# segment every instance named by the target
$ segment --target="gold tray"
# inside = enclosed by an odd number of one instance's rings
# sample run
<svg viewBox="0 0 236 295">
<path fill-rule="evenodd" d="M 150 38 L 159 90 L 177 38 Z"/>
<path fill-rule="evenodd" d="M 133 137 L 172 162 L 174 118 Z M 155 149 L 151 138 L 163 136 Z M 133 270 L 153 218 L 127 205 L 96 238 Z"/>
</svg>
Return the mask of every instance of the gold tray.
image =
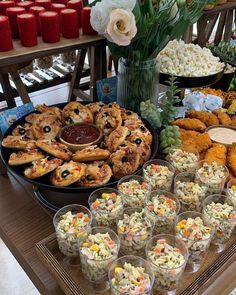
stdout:
<svg viewBox="0 0 236 295">
<path fill-rule="evenodd" d="M 59 250 L 55 234 L 53 234 L 36 244 L 36 251 L 42 261 L 55 278 L 58 283 L 66 295 L 93 295 L 97 294 L 104 295 L 109 295 L 110 291 L 96 293 L 94 289 L 90 288 L 90 284 L 83 276 L 79 267 L 70 266 L 64 262 L 65 257 Z M 199 271 L 193 274 L 184 273 L 177 291 L 177 295 L 188 295 L 201 294 L 231 265 L 236 259 L 236 235 L 234 234 L 228 243 L 225 249 L 222 253 L 216 253 L 210 248 L 202 266 Z"/>
</svg>

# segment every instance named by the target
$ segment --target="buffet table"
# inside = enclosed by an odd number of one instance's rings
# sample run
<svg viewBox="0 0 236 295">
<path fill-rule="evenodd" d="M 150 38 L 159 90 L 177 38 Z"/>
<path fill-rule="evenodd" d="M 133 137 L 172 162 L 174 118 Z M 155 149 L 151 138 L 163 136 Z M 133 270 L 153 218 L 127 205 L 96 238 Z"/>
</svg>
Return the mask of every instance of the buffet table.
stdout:
<svg viewBox="0 0 236 295">
<path fill-rule="evenodd" d="M 90 49 L 90 60 L 91 74 L 90 84 L 91 92 L 90 99 L 93 100 L 96 95 L 96 81 L 106 77 L 106 40 L 101 36 L 95 35 L 97 36 L 83 35 L 81 34 L 80 38 L 70 39 L 61 38 L 59 42 L 50 44 L 42 42 L 41 37 L 38 37 L 38 45 L 33 47 L 22 47 L 19 40 L 13 42 L 14 49 L 10 51 L 0 53 L 0 81 L 8 107 L 11 108 L 15 106 L 14 95 L 10 83 L 8 75 L 10 74 L 15 84 L 20 97 L 24 103 L 31 101 L 24 85 L 19 76 L 18 69 L 30 62 L 34 59 L 66 52 L 74 50 L 80 50 L 77 59 L 70 89 L 68 100 L 71 100 L 73 96 L 73 89 L 79 85 L 83 68 L 85 56 L 88 49 Z M 81 98 L 85 98 L 88 96 L 81 93 Z"/>
<path fill-rule="evenodd" d="M 53 294 L 57 295 L 64 294 L 52 276 L 43 265 L 37 255 L 35 249 L 35 244 L 53 233 L 52 216 L 49 212 L 44 209 L 34 200 L 31 186 L 18 180 L 10 175 L 0 176 L 1 193 L 0 196 L 0 236 L 34 284 L 41 294 Z M 231 290 L 236 287 L 236 256 L 234 255 L 226 262 L 220 268 L 205 284 L 200 283 L 202 292 L 197 294 L 203 294 L 228 295 Z"/>
</svg>

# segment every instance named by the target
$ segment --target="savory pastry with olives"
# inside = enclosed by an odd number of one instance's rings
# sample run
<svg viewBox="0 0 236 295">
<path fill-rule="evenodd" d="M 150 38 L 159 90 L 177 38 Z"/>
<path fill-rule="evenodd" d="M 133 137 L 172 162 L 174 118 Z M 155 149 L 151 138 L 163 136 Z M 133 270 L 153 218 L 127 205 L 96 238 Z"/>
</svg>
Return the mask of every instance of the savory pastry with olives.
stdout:
<svg viewBox="0 0 236 295">
<path fill-rule="evenodd" d="M 125 141 L 119 148 L 117 151 L 112 154 L 111 155 L 109 160 L 110 164 L 112 167 L 113 174 L 115 178 L 119 179 L 123 177 L 124 176 L 133 174 L 138 168 L 139 166 L 140 156 L 138 151 L 136 145 L 133 144 L 127 141 Z"/>
<path fill-rule="evenodd" d="M 61 123 L 58 118 L 58 117 L 54 115 L 50 115 L 42 113 L 42 114 L 37 115 L 37 116 L 34 120 L 32 126 L 33 132 L 36 139 L 53 139 L 57 137 L 61 129 Z"/>
<path fill-rule="evenodd" d="M 15 166 L 27 164 L 40 159 L 44 158 L 45 156 L 42 152 L 37 149 L 34 149 L 30 150 L 24 150 L 14 153 L 11 154 L 9 158 L 8 163 L 11 166 Z"/>
<path fill-rule="evenodd" d="M 107 150 L 102 149 L 98 147 L 95 145 L 91 146 L 90 146 L 81 150 L 79 150 L 73 155 L 72 159 L 73 161 L 82 162 L 88 162 L 105 160 L 109 158 L 110 154 L 111 153 Z"/>
<path fill-rule="evenodd" d="M 86 174 L 84 178 L 79 182 L 80 185 L 86 187 L 91 187 L 104 185 L 109 181 L 112 176 L 112 171 L 109 165 L 106 163 L 102 161 L 98 161 L 87 165 Z"/>
<path fill-rule="evenodd" d="M 86 169 L 86 165 L 72 161 L 65 163 L 57 168 L 53 173 L 51 177 L 51 181 L 53 185 L 63 187 L 68 186 L 82 179 L 85 175 Z"/>
<path fill-rule="evenodd" d="M 28 123 L 26 123 L 22 125 L 19 125 L 15 128 L 14 129 L 12 133 L 13 136 L 24 136 L 31 139 L 34 139 L 34 133 L 33 135 L 32 125 Z"/>
<path fill-rule="evenodd" d="M 53 156 L 63 160 L 65 161 L 69 161 L 70 160 L 72 156 L 72 152 L 69 150 L 67 146 L 52 139 L 42 139 L 36 141 L 36 146 L 47 153 Z"/>
<path fill-rule="evenodd" d="M 27 178 L 32 179 L 38 178 L 43 176 L 51 172 L 56 169 L 56 168 L 62 164 L 63 160 L 49 156 L 45 157 L 45 158 L 34 161 L 33 161 L 31 166 L 25 169 L 24 174 Z"/>
<path fill-rule="evenodd" d="M 7 137 L 2 140 L 2 146 L 7 148 L 19 150 L 34 149 L 36 148 L 35 140 L 29 139 L 28 137 L 22 136 L 18 136 L 8 135 Z"/>
<path fill-rule="evenodd" d="M 113 152 L 117 150 L 119 146 L 123 143 L 128 135 L 130 135 L 130 132 L 128 128 L 124 126 L 120 126 L 118 127 L 108 135 L 105 141 L 105 144 L 110 152 Z"/>
<path fill-rule="evenodd" d="M 66 105 L 63 109 L 62 113 L 63 121 L 65 125 L 69 125 L 77 123 L 93 123 L 93 115 L 89 108 L 76 101 L 75 102 L 71 102 Z"/>
</svg>

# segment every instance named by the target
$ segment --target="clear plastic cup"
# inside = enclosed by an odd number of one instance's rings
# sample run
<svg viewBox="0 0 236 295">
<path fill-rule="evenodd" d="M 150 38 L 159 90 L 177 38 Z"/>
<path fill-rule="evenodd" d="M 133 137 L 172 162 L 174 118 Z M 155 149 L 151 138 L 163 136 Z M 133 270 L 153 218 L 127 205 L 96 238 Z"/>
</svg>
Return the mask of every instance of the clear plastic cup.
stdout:
<svg viewBox="0 0 236 295">
<path fill-rule="evenodd" d="M 116 231 L 116 220 L 119 215 L 123 212 L 123 202 L 122 198 L 117 190 L 112 188 L 105 187 L 96 190 L 90 194 L 88 201 L 91 213 L 92 213 L 93 219 L 93 225 L 96 226 L 103 226 L 108 227 Z M 110 196 L 112 197 L 106 197 L 106 195 Z"/>
<path fill-rule="evenodd" d="M 203 202 L 203 215 L 212 223 L 215 228 L 215 233 L 212 241 L 215 247 L 216 252 L 221 252 L 225 249 L 226 244 L 231 237 L 234 228 L 236 224 L 236 212 L 234 204 L 230 198 L 224 195 L 216 194 L 207 197 Z M 209 206 L 214 205 L 213 203 L 217 204 L 218 203 L 226 206 L 230 206 L 233 210 L 227 211 L 231 214 L 226 213 L 226 208 L 223 209 L 218 207 L 217 212 L 218 213 L 214 213 L 214 211 L 210 210 Z"/>
<path fill-rule="evenodd" d="M 207 218 L 201 213 L 192 211 L 187 211 L 189 212 L 184 212 L 180 214 L 177 216 L 175 226 L 176 236 L 183 241 L 188 249 L 189 253 L 189 256 L 186 268 L 186 271 L 190 272 L 194 272 L 198 271 L 202 264 L 205 258 L 207 252 L 210 246 L 214 233 L 214 228 L 213 226 Z M 196 236 L 198 235 L 197 231 L 197 227 L 196 230 L 196 234 L 193 229 L 191 233 L 189 232 L 191 231 L 186 230 L 186 235 L 184 235 L 180 232 L 179 232 L 177 228 L 177 224 L 183 220 L 187 220 L 189 218 L 196 219 L 195 218 L 200 217 L 203 222 L 203 225 L 210 229 L 208 234 L 207 232 L 205 236 L 205 237 L 200 238 L 200 236 L 197 240 Z M 188 238 L 187 234 L 190 234 Z M 191 235 L 192 232 L 192 237 Z"/>
<path fill-rule="evenodd" d="M 148 180 L 145 180 L 142 176 L 136 175 L 129 175 L 131 176 L 126 176 L 120 179 L 117 186 L 119 193 L 122 197 L 123 201 L 125 207 L 140 207 L 144 206 L 147 197 L 150 195 L 151 191 L 151 186 Z"/>
<path fill-rule="evenodd" d="M 195 153 L 185 151 L 180 147 L 172 147 L 169 152 L 167 156 L 167 160 L 172 164 L 176 171 L 176 173 L 193 172 L 196 170 L 199 159 L 199 153 L 195 152 Z"/>
<path fill-rule="evenodd" d="M 151 267 L 154 273 L 155 277 L 154 289 L 164 294 L 175 294 L 177 288 L 180 280 L 185 268 L 188 258 L 188 250 L 183 241 L 176 237 L 172 235 L 164 234 L 160 234 L 162 235 L 157 235 L 151 238 L 148 242 L 146 246 L 146 254 L 147 260 L 151 263 Z M 182 254 L 183 262 L 180 261 L 178 267 L 171 267 L 167 265 L 166 267 L 160 266 L 157 262 L 154 256 L 152 255 L 153 249 L 156 245 L 158 240 L 166 240 L 167 244 L 178 249 L 180 254 Z"/>
<path fill-rule="evenodd" d="M 154 234 L 158 234 L 162 233 L 169 234 L 173 234 L 174 226 L 175 219 L 179 212 L 180 208 L 180 203 L 176 197 L 171 193 L 166 191 L 156 190 L 157 191 L 152 191 L 150 196 L 146 203 L 145 208 L 145 213 L 154 224 Z"/>
<path fill-rule="evenodd" d="M 206 161 L 204 160 L 198 162 L 198 166 L 196 172 L 196 180 L 199 180 L 204 184 L 208 186 L 208 190 L 207 193 L 208 195 L 219 194 L 223 191 L 224 187 L 224 186 L 229 175 L 229 172 L 227 167 L 223 165 L 217 165 L 216 161 L 210 164 Z M 210 170 L 214 167 L 214 172 L 210 174 Z"/>
<path fill-rule="evenodd" d="M 175 168 L 168 162 L 164 160 L 156 159 L 154 159 L 147 162 L 143 165 L 143 177 L 148 181 L 151 183 L 152 190 L 156 190 L 158 189 L 160 190 L 171 191 L 173 180 L 175 173 Z"/>
<path fill-rule="evenodd" d="M 60 251 L 65 255 L 68 256 L 74 257 L 79 256 L 79 249 L 78 244 L 85 239 L 86 239 L 87 235 L 91 230 L 92 219 L 92 215 L 90 211 L 85 207 L 81 205 L 73 204 L 64 207 L 57 211 L 55 215 L 54 214 L 53 222 L 55 229 L 58 243 Z M 81 227 L 77 227 L 77 229 L 75 233 L 66 232 L 60 228 L 60 225 L 62 221 L 63 217 L 67 212 L 71 212 L 75 217 L 77 213 L 81 213 L 85 214 L 89 217 L 90 221 L 88 222 L 86 226 Z M 68 229 L 69 231 L 69 227 L 68 225 Z"/>
<path fill-rule="evenodd" d="M 154 225 L 151 220 L 147 217 L 143 208 L 139 207 L 133 208 L 125 208 L 121 216 L 117 220 L 117 232 L 121 243 L 121 247 L 120 251 L 122 255 L 133 255 L 144 256 L 145 252 L 145 247 L 146 243 L 151 236 L 153 231 Z"/>
<path fill-rule="evenodd" d="M 174 183 L 174 193 L 180 202 L 181 206 L 181 210 L 182 212 L 187 211 L 201 211 L 201 207 L 202 201 L 207 195 L 208 188 L 207 184 L 202 183 L 199 179 L 195 179 L 195 173 L 180 173 L 175 176 Z"/>
<path fill-rule="evenodd" d="M 236 207 L 236 178 L 232 179 L 227 183 L 227 195 L 231 200 L 234 204 Z"/>
<path fill-rule="evenodd" d="M 110 290 L 112 295 L 126 295 L 130 294 L 151 295 L 152 293 L 152 289 L 154 281 L 154 274 L 152 270 L 149 262 L 137 256 L 130 255 L 124 256 L 118 259 L 113 262 L 109 269 L 109 274 Z M 127 283 L 124 288 L 122 282 L 123 275 L 122 269 L 126 268 Z M 138 274 L 142 274 L 133 281 L 134 271 L 132 271 L 132 266 L 138 269 L 134 272 Z M 132 277 L 129 284 L 129 270 Z M 134 293 L 134 289 L 135 287 L 138 293 Z M 141 283 L 138 282 L 141 280 Z"/>
<path fill-rule="evenodd" d="M 86 279 L 92 283 L 97 284 L 101 283 L 100 284 L 104 283 L 106 286 L 108 283 L 108 270 L 110 265 L 113 261 L 117 259 L 120 246 L 120 242 L 119 238 L 116 233 L 112 230 L 108 228 L 102 227 L 93 227 L 91 230 L 91 235 L 94 235 L 98 233 L 104 234 L 108 233 L 111 239 L 115 242 L 116 248 L 115 254 L 114 252 L 111 257 L 104 259 L 96 258 L 98 259 L 92 259 L 88 258 L 88 256 L 84 254 L 83 250 L 84 244 L 85 244 L 87 240 L 83 243 L 80 244 L 80 251 L 81 269 L 83 274 Z"/>
</svg>

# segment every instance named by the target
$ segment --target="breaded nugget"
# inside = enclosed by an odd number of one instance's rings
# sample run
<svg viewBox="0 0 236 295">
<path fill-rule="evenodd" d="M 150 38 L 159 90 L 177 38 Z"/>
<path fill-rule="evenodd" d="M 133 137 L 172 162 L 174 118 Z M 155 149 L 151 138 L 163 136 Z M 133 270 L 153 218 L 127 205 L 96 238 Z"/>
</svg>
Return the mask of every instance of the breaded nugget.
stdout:
<svg viewBox="0 0 236 295">
<path fill-rule="evenodd" d="M 227 159 L 227 163 L 229 167 L 236 178 L 236 143 L 234 143 L 229 147 L 228 152 Z"/>
<path fill-rule="evenodd" d="M 180 133 L 180 137 L 182 142 L 186 140 L 190 140 L 188 139 L 193 138 L 199 135 L 200 133 L 196 131 L 181 129 L 180 127 L 179 131 Z"/>
<path fill-rule="evenodd" d="M 222 144 L 213 144 L 213 146 L 209 149 L 207 151 L 205 157 L 205 159 L 208 163 L 217 162 L 218 165 L 226 165 L 227 161 L 227 148 Z"/>
<path fill-rule="evenodd" d="M 236 115 L 235 115 L 231 117 L 231 122 L 232 122 L 231 126 L 236 127 Z"/>
<path fill-rule="evenodd" d="M 206 129 L 206 125 L 204 123 L 197 119 L 183 118 L 185 119 L 178 119 L 172 122 L 172 125 L 176 125 L 180 127 L 181 128 L 188 130 L 192 130 L 202 132 Z"/>
<path fill-rule="evenodd" d="M 199 120 L 205 124 L 207 126 L 217 125 L 219 124 L 219 120 L 218 120 L 217 116 L 212 113 L 204 111 L 200 111 L 192 110 L 188 112 L 187 112 L 186 116 L 190 118 L 194 118 Z"/>
<path fill-rule="evenodd" d="M 200 134 L 197 136 L 188 140 L 184 141 L 182 145 L 182 149 L 187 151 L 190 152 L 197 153 L 195 152 L 201 153 L 207 150 L 212 146 L 212 142 L 208 133 L 202 133 L 204 134 Z"/>
<path fill-rule="evenodd" d="M 225 125 L 231 125 L 232 123 L 231 119 L 227 113 L 224 113 L 222 112 L 218 114 L 218 117 L 220 124 Z"/>
</svg>

